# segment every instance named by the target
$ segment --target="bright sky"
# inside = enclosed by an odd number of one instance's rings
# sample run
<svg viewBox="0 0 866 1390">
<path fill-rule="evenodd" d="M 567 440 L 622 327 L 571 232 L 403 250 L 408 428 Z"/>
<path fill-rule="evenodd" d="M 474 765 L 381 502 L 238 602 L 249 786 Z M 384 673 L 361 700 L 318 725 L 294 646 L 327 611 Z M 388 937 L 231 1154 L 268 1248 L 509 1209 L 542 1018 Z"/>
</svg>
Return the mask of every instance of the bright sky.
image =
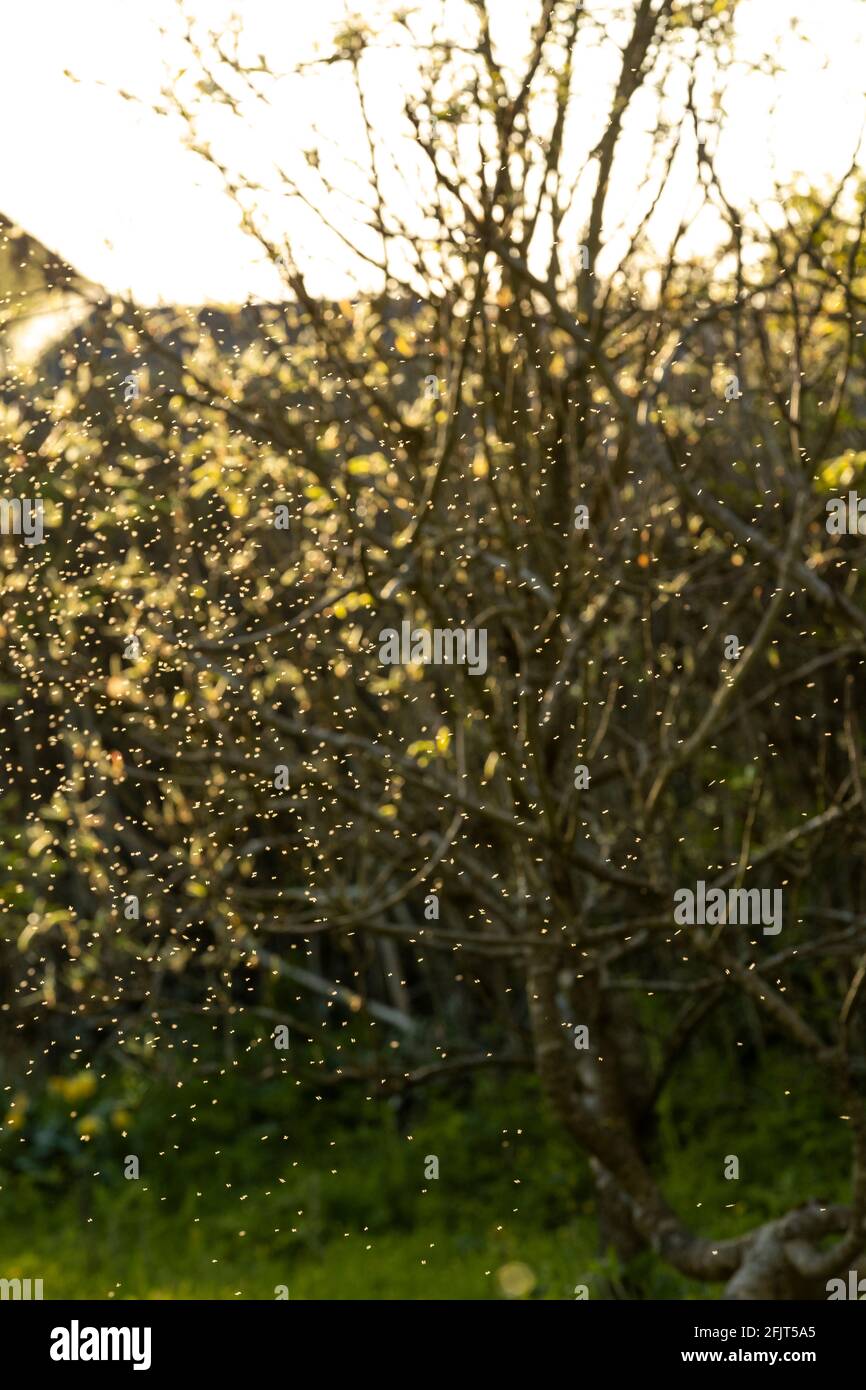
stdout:
<svg viewBox="0 0 866 1390">
<path fill-rule="evenodd" d="M 175 0 L 29 0 L 0 9 L 0 128 L 4 133 L 0 172 L 0 208 L 92 278 L 114 289 L 130 289 L 141 301 L 210 302 L 280 295 L 280 279 L 237 225 L 237 215 L 212 174 L 182 144 L 179 129 L 115 95 L 119 87 L 155 99 L 164 80 L 164 59 L 179 55 Z M 726 100 L 730 119 L 720 167 L 736 201 L 767 196 L 773 161 L 781 175 L 820 180 L 843 171 L 852 156 L 866 112 L 865 0 L 742 0 L 738 21 L 738 52 L 747 54 L 769 45 L 786 67 L 784 79 L 740 78 L 729 87 Z M 259 106 L 253 127 L 237 130 L 220 116 L 219 135 L 231 132 L 231 159 L 243 172 L 266 176 L 271 162 L 298 169 L 314 122 L 340 150 L 352 152 L 360 136 L 354 97 L 329 68 L 327 75 L 281 84 L 282 99 L 271 115 Z M 188 9 L 217 29 L 232 10 L 243 19 L 245 41 L 281 72 L 311 55 L 345 14 L 344 0 L 189 0 Z M 326 293 L 346 293 L 345 261 L 335 242 L 316 238 L 308 224 L 288 214 L 286 223 L 308 255 L 313 288 Z M 387 130 L 400 106 L 406 61 L 394 53 L 380 60 L 370 87 L 374 118 Z M 495 30 L 506 52 L 524 45 L 528 16 L 538 12 L 532 0 L 489 0 Z M 625 146 L 621 181 L 615 192 L 622 210 L 628 207 L 643 172 L 638 141 Z M 604 89 L 582 83 L 588 113 L 601 110 Z M 790 16 L 797 15 L 812 47 L 786 34 Z M 380 0 L 354 0 L 354 12 L 372 18 L 380 9 Z M 439 0 L 414 0 L 424 18 L 439 14 Z M 270 216 L 278 225 L 285 203 L 270 203 Z M 683 179 L 681 200 L 687 200 L 692 184 Z M 81 80 L 73 84 L 63 73 L 67 68 Z"/>
</svg>

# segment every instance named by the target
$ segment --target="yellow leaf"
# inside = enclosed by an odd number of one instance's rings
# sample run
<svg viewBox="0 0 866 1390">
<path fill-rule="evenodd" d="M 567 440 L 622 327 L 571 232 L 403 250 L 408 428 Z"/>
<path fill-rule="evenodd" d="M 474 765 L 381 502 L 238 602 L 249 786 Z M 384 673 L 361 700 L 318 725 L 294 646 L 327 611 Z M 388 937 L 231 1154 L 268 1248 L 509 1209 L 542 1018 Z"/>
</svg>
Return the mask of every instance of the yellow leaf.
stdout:
<svg viewBox="0 0 866 1390">
<path fill-rule="evenodd" d="M 551 360 L 549 367 L 549 375 L 555 379 L 560 380 L 564 378 L 567 370 L 565 357 L 562 353 L 556 352 Z"/>
<path fill-rule="evenodd" d="M 499 753 L 494 751 L 488 754 L 483 770 L 482 780 L 486 782 L 493 776 L 500 757 Z"/>
<path fill-rule="evenodd" d="M 821 484 L 828 489 L 849 485 L 861 474 L 866 466 L 866 451 L 859 451 L 849 450 L 841 455 L 828 461 L 822 469 L 820 475 Z"/>
</svg>

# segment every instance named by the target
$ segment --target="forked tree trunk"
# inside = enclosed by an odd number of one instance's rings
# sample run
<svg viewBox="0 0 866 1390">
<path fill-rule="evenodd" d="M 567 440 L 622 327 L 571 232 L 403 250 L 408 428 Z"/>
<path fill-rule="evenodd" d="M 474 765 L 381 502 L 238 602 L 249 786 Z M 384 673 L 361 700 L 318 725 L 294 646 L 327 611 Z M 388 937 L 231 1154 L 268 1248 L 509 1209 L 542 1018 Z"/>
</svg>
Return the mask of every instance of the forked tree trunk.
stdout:
<svg viewBox="0 0 866 1390">
<path fill-rule="evenodd" d="M 608 1031 L 600 1055 L 589 1049 L 580 1060 L 571 1043 L 571 1021 L 564 1018 L 557 1000 L 557 965 L 551 951 L 528 961 L 527 994 L 533 1032 L 537 1070 L 544 1092 L 563 1124 L 589 1158 L 599 1200 L 599 1225 L 602 1237 L 624 1261 L 649 1246 L 663 1263 L 692 1279 L 725 1284 L 726 1299 L 825 1299 L 828 1278 L 839 1274 L 866 1245 L 866 1231 L 851 1232 L 852 1212 L 846 1207 L 813 1201 L 736 1239 L 713 1241 L 694 1236 L 669 1208 L 643 1157 L 635 1115 L 641 1110 L 627 1056 L 620 1057 L 612 1031 Z M 590 994 L 582 1001 L 593 1014 L 593 1023 L 605 1033 L 604 1003 Z M 830 1253 L 822 1249 L 823 1238 L 844 1233 L 844 1238 Z"/>
</svg>

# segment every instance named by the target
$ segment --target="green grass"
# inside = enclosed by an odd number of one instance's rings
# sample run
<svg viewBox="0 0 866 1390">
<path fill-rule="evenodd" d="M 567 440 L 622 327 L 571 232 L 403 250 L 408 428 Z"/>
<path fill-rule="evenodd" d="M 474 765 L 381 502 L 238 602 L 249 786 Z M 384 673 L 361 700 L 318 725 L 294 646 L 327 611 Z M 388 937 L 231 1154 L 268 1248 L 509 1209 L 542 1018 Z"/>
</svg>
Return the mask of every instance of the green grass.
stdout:
<svg viewBox="0 0 866 1390">
<path fill-rule="evenodd" d="M 124 1079 L 103 1073 L 84 1097 L 80 1077 L 70 1097 L 53 1086 L 32 1089 L 10 1114 L 19 1117 L 0 1142 L 0 1278 L 42 1278 L 46 1298 L 272 1299 L 283 1284 L 292 1299 L 574 1299 L 576 1286 L 587 1285 L 590 1297 L 711 1298 L 720 1290 L 682 1280 L 646 1253 L 626 1272 L 599 1254 L 593 1195 L 585 1160 L 549 1118 L 531 1080 L 480 1081 L 469 1091 L 427 1096 L 401 1115 L 385 1101 L 370 1105 L 347 1093 L 321 1104 L 279 1082 L 251 1087 L 236 1075 L 210 1085 L 190 1077 L 182 1088 L 159 1081 L 131 1091 Z M 668 1198 L 687 1223 L 712 1238 L 736 1234 L 813 1194 L 845 1199 L 848 1160 L 846 1127 L 786 1054 L 770 1059 L 720 1096 L 711 1053 L 696 1060 L 662 1105 L 656 1148 Z M 742 1162 L 739 1182 L 724 1181 L 724 1158 L 735 1152 Z M 124 1156 L 140 1158 L 141 1178 L 123 1179 Z M 424 1178 L 427 1154 L 439 1158 L 440 1178 Z M 78 1128 L 84 1111 L 94 1122 L 87 1137 Z M 120 1105 L 128 1132 L 120 1134 L 114 1122 Z"/>
<path fill-rule="evenodd" d="M 500 1230 L 483 1221 L 455 1230 L 435 1222 L 391 1233 L 352 1232 L 323 1241 L 314 1251 L 299 1233 L 262 1229 L 263 1204 L 245 1205 L 244 1221 L 232 1235 L 227 1229 L 223 1213 L 203 1207 L 196 1220 L 192 1201 L 173 1213 L 149 1193 L 100 1202 L 98 1214 L 86 1215 L 74 1197 L 39 1209 L 34 1192 L 12 1196 L 6 1190 L 0 1197 L 0 1268 L 4 1277 L 42 1278 L 45 1298 L 68 1299 L 234 1299 L 275 1299 L 277 1285 L 287 1285 L 290 1299 L 485 1299 L 505 1296 L 499 1271 L 510 1265 L 525 1265 L 529 1273 L 517 1271 L 519 1294 L 536 1298 L 572 1298 L 575 1284 L 596 1285 L 600 1270 L 594 1258 L 595 1228 L 591 1217 L 553 1232 L 523 1229 L 519 1216 Z"/>
</svg>

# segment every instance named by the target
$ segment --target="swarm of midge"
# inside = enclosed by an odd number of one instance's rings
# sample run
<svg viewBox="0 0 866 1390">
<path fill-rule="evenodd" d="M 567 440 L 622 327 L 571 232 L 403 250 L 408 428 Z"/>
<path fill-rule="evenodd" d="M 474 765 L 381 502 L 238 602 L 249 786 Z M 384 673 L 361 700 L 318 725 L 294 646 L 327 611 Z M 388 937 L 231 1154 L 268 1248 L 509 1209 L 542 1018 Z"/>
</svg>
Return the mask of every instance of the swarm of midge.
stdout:
<svg viewBox="0 0 866 1390">
<path fill-rule="evenodd" d="M 733 289 L 693 266 L 673 267 L 659 311 L 627 274 L 611 288 L 607 375 L 581 345 L 581 287 L 564 289 L 564 314 L 543 311 L 515 270 L 484 284 L 478 247 L 467 238 L 461 261 L 480 289 L 470 306 L 457 279 L 445 294 L 247 305 L 236 311 L 143 310 L 98 294 L 72 331 L 3 383 L 7 487 L 45 504 L 46 541 L 25 551 L 17 535 L 3 535 L 0 613 L 5 842 L 2 865 L 3 953 L 10 1058 L 35 1095 L 48 1091 L 95 1157 L 94 1183 L 119 1173 L 159 1192 L 202 1128 L 221 1157 L 205 1111 L 225 1104 L 236 1076 L 263 1098 L 260 1142 L 275 1149 L 270 1185 L 251 1195 L 237 1174 L 219 1177 L 246 1241 L 245 1201 L 272 1203 L 278 1232 L 304 1236 L 308 1214 L 279 1195 L 304 1163 L 299 1135 L 271 1119 L 275 1087 L 328 1107 L 342 1086 L 380 1103 L 412 1147 L 419 1086 L 444 1082 L 467 1103 L 477 1073 L 538 1070 L 547 1090 L 584 1113 L 614 1094 L 635 1134 L 689 1035 L 690 1015 L 670 1012 L 670 994 L 701 1000 L 732 980 L 761 1005 L 764 969 L 776 1019 L 792 1026 L 789 1001 L 803 989 L 813 1027 L 830 1037 L 840 1009 L 832 966 L 816 989 L 800 971 L 811 947 L 810 914 L 846 912 L 857 897 L 856 871 L 825 872 L 859 846 L 860 735 L 852 684 L 862 677 L 858 560 L 853 539 L 831 540 L 821 524 L 821 497 L 799 510 L 792 483 L 790 399 L 756 385 L 788 361 L 793 325 L 782 287 L 765 309 L 773 331 L 739 359 L 734 321 L 716 308 Z M 782 953 L 768 959 L 757 934 L 691 942 L 672 923 L 673 892 L 696 879 L 735 881 L 769 871 L 791 905 Z M 484 628 L 490 659 L 482 681 L 456 666 L 379 663 L 378 634 L 405 622 L 430 629 Z M 177 1088 L 164 1143 L 141 1150 L 135 1108 L 102 1113 L 99 1098 L 114 1063 Z M 828 341 L 813 362 L 813 399 L 832 402 L 840 326 L 819 304 Z M 820 492 L 843 477 L 809 449 L 802 431 L 794 461 Z M 24 1149 L 32 1142 L 29 1090 L 11 1096 L 6 1128 Z M 498 1279 L 505 1296 L 528 1296 L 536 1283 L 523 1261 L 506 1261 Z M 322 1171 L 338 1179 L 349 1136 L 337 1120 Z M 72 273 L 47 256 L 40 293 L 66 292 Z M 795 833 L 834 804 L 833 843 Z M 446 1188 L 452 1171 L 445 1153 L 435 1177 L 419 1149 L 416 1182 Z M 735 362 L 743 396 L 729 397 L 707 364 Z M 856 474 L 862 460 L 847 439 L 836 463 Z M 730 634 L 743 643 L 737 663 L 725 653 Z"/>
</svg>

